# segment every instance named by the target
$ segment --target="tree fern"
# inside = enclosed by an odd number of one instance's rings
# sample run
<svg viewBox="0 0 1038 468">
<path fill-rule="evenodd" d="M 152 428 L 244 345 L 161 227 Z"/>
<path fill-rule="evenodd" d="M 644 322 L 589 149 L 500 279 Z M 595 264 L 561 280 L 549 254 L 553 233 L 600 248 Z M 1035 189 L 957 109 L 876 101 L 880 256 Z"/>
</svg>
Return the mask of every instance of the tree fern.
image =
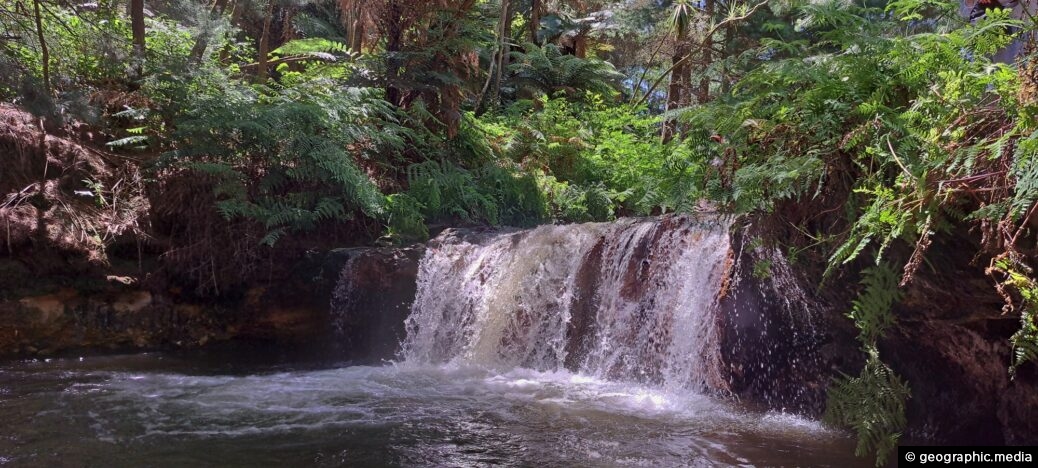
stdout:
<svg viewBox="0 0 1038 468">
<path fill-rule="evenodd" d="M 510 68 L 519 87 L 525 87 L 551 95 L 565 91 L 570 99 L 580 99 L 585 91 L 606 95 L 613 93 L 623 75 L 619 73 L 607 62 L 594 59 L 584 59 L 563 53 L 559 47 L 553 44 L 548 44 L 543 47 L 528 42 L 523 47 L 525 51 L 512 52 L 513 63 Z"/>
</svg>

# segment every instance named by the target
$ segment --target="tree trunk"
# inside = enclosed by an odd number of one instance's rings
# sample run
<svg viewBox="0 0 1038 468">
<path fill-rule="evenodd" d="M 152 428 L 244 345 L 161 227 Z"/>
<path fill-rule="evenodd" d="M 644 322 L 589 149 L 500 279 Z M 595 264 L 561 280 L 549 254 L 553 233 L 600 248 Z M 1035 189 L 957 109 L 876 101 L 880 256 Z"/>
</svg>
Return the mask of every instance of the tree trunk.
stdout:
<svg viewBox="0 0 1038 468">
<path fill-rule="evenodd" d="M 363 47 L 364 41 L 365 32 L 364 28 L 364 24 L 362 20 L 359 19 L 355 21 L 353 32 L 353 35 L 351 43 L 351 50 L 357 53 L 361 53 Z"/>
<path fill-rule="evenodd" d="M 190 61 L 194 63 L 202 62 L 201 61 L 209 44 L 210 31 L 203 31 L 198 38 L 190 53 Z M 210 11 L 210 21 L 215 20 L 222 16 L 226 8 L 227 0 L 215 0 Z"/>
<path fill-rule="evenodd" d="M 232 25 L 239 24 L 243 9 L 245 8 L 240 0 L 231 0 L 231 10 L 229 23 Z M 219 55 L 219 63 L 226 63 L 230 55 L 231 48 L 226 44 L 225 47 L 221 48 Z"/>
<path fill-rule="evenodd" d="M 588 43 L 587 31 L 580 31 L 576 36 L 573 43 L 574 45 L 574 56 L 578 58 L 584 59 L 587 55 Z"/>
<path fill-rule="evenodd" d="M 680 108 L 683 102 L 686 102 L 687 84 L 686 80 L 689 75 L 691 68 L 685 59 L 689 52 L 689 46 L 685 37 L 678 37 L 675 52 L 672 58 L 673 70 L 672 68 L 670 79 L 665 110 L 670 111 Z M 676 132 L 676 123 L 673 119 L 668 117 L 664 122 L 661 137 L 663 142 L 666 143 L 672 140 Z"/>
<path fill-rule="evenodd" d="M 679 75 L 678 79 L 680 84 L 681 89 L 680 98 L 678 104 L 678 108 L 687 107 L 691 105 L 692 93 L 693 88 L 692 77 L 693 67 L 688 58 L 686 58 L 679 70 L 674 71 Z M 687 48 L 685 52 L 686 57 L 692 54 L 691 45 L 686 45 Z"/>
<path fill-rule="evenodd" d="M 511 2 L 508 0 L 502 0 L 501 13 L 498 32 L 499 34 L 499 43 L 497 61 L 496 73 L 492 96 L 491 105 L 498 105 L 500 102 L 500 93 L 504 75 L 507 69 L 510 51 L 511 23 Z"/>
<path fill-rule="evenodd" d="M 365 31 L 364 28 L 364 23 L 360 6 L 355 6 L 350 23 L 349 32 L 350 47 L 352 52 L 357 53 L 361 53 L 364 42 Z"/>
<path fill-rule="evenodd" d="M 388 17 L 382 21 L 388 21 L 386 35 L 387 68 L 386 97 L 387 101 L 396 106 L 400 106 L 402 102 L 402 93 L 399 87 L 400 72 L 403 66 L 400 55 L 402 51 L 404 30 L 403 21 L 403 6 L 395 0 L 388 5 Z"/>
<path fill-rule="evenodd" d="M 714 44 L 712 35 L 704 37 L 702 45 L 702 55 L 703 59 L 702 66 L 702 74 L 697 95 L 698 104 L 703 104 L 709 101 L 710 95 L 710 87 L 711 81 L 708 74 L 708 69 L 713 63 L 713 56 L 712 49 Z M 706 24 L 712 24 L 715 8 L 715 0 L 705 0 L 705 4 L 704 8 L 706 17 Z"/>
<path fill-rule="evenodd" d="M 40 4 L 40 0 L 34 0 L 33 4 L 37 37 L 41 49 L 42 71 L 45 90 L 48 96 L 51 95 L 50 63 L 49 65 L 50 57 L 49 48 L 45 39 L 44 34 Z"/>
<path fill-rule="evenodd" d="M 538 36 L 542 11 L 542 0 L 531 0 L 531 9 L 528 27 L 529 33 L 529 39 L 531 43 L 539 44 Z"/>
<path fill-rule="evenodd" d="M 264 23 L 259 44 L 258 56 L 257 79 L 258 83 L 266 83 L 268 79 L 268 65 L 270 42 L 270 31 L 272 23 L 275 3 L 275 0 L 269 0 L 264 16 Z"/>
<path fill-rule="evenodd" d="M 722 58 L 724 61 L 724 66 L 721 73 L 721 90 L 722 94 L 726 94 L 730 92 L 732 87 L 732 83 L 727 64 L 727 59 L 733 55 L 733 51 L 736 49 L 735 42 L 735 28 L 733 24 L 728 24 L 725 28 L 725 33 L 724 54 Z"/>
<path fill-rule="evenodd" d="M 138 77 L 142 74 L 143 66 L 143 62 L 145 57 L 146 47 L 145 39 L 146 35 L 144 9 L 144 0 L 130 0 L 130 6 L 131 26 L 135 65 Z"/>
</svg>

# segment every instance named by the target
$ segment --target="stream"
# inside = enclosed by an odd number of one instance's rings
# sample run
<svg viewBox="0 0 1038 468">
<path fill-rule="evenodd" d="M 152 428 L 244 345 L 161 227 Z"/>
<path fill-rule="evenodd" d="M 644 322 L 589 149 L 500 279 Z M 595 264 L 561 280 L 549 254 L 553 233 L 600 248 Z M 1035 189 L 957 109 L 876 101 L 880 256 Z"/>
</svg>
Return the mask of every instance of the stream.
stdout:
<svg viewBox="0 0 1038 468">
<path fill-rule="evenodd" d="M 675 394 L 648 386 L 615 383 L 568 371 L 544 372 L 520 368 L 502 372 L 474 366 L 389 364 L 384 366 L 352 366 L 302 359 L 264 358 L 254 350 L 135 355 L 23 361 L 0 365 L 0 466 L 672 466 L 866 466 L 868 460 L 853 458 L 853 440 L 808 419 L 775 412 L 754 412 L 714 398 L 691 393 Z"/>
</svg>

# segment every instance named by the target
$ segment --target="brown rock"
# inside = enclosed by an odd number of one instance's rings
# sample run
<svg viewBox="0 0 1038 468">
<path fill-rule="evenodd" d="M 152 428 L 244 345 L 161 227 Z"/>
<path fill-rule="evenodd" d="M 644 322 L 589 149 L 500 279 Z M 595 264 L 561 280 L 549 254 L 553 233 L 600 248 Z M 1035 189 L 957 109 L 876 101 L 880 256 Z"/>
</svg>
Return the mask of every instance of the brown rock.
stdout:
<svg viewBox="0 0 1038 468">
<path fill-rule="evenodd" d="M 143 310 L 151 305 L 153 300 L 151 293 L 146 291 L 133 291 L 120 294 L 112 304 L 112 308 L 115 312 L 123 314 L 130 314 L 139 313 Z"/>
<path fill-rule="evenodd" d="M 50 325 L 59 320 L 65 315 L 66 311 L 75 306 L 78 301 L 78 294 L 75 290 L 69 289 L 63 289 L 57 293 L 40 296 L 29 297 L 19 300 L 19 304 L 25 309 L 36 313 L 33 317 L 32 322 L 37 325 L 44 326 Z"/>
</svg>

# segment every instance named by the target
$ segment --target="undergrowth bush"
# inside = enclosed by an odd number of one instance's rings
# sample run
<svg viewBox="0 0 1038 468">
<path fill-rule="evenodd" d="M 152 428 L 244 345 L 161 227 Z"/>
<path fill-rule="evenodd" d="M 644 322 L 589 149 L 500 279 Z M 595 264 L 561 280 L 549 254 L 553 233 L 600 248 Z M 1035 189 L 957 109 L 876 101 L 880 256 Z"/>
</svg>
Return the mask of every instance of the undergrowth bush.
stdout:
<svg viewBox="0 0 1038 468">
<path fill-rule="evenodd" d="M 358 214 L 380 219 L 387 217 L 385 197 L 358 163 L 402 148 L 409 130 L 397 124 L 396 112 L 369 89 L 340 89 L 334 94 L 323 88 L 333 84 L 323 79 L 287 88 L 244 90 L 238 94 L 203 97 L 178 125 L 179 149 L 169 153 L 167 162 L 183 164 L 217 179 L 218 210 L 228 218 L 243 217 L 261 223 L 269 231 L 261 242 L 272 245 L 287 232 L 311 230 L 323 222 L 348 220 Z"/>
<path fill-rule="evenodd" d="M 1028 257 L 1020 241 L 1027 236 L 1027 219 L 1034 211 L 1036 181 L 1033 104 L 1018 102 L 1019 78 L 1012 65 L 993 62 L 990 57 L 1032 26 L 1010 18 L 1008 10 L 992 10 L 972 24 L 958 17 L 957 2 L 906 0 L 894 1 L 881 8 L 839 0 L 824 0 L 795 6 L 797 35 L 762 39 L 758 56 L 768 58 L 710 103 L 685 109 L 680 117 L 691 140 L 710 134 L 712 150 L 693 153 L 704 167 L 714 160 L 720 176 L 702 183 L 697 189 L 732 211 L 769 211 L 789 223 L 806 226 L 834 212 L 844 218 L 847 230 L 831 228 L 804 233 L 814 247 L 828 251 L 826 279 L 863 256 L 878 265 L 864 272 L 864 288 L 849 314 L 859 328 L 867 363 L 860 376 L 839 378 L 830 389 L 830 420 L 859 432 L 859 455 L 874 452 L 880 465 L 892 451 L 901 427 L 907 388 L 880 359 L 875 342 L 895 322 L 889 308 L 923 263 L 933 237 L 964 221 L 975 221 L 985 237 L 985 255 L 1012 260 L 993 263 L 988 272 L 997 279 L 1009 306 L 1020 310 L 1023 329 L 1012 338 L 1016 354 L 1012 367 L 1034 358 L 1035 343 L 1030 269 L 1016 261 Z M 900 270 L 887 266 L 890 247 L 897 242 L 914 248 Z M 833 201 L 839 203 L 834 208 L 813 210 Z"/>
</svg>

